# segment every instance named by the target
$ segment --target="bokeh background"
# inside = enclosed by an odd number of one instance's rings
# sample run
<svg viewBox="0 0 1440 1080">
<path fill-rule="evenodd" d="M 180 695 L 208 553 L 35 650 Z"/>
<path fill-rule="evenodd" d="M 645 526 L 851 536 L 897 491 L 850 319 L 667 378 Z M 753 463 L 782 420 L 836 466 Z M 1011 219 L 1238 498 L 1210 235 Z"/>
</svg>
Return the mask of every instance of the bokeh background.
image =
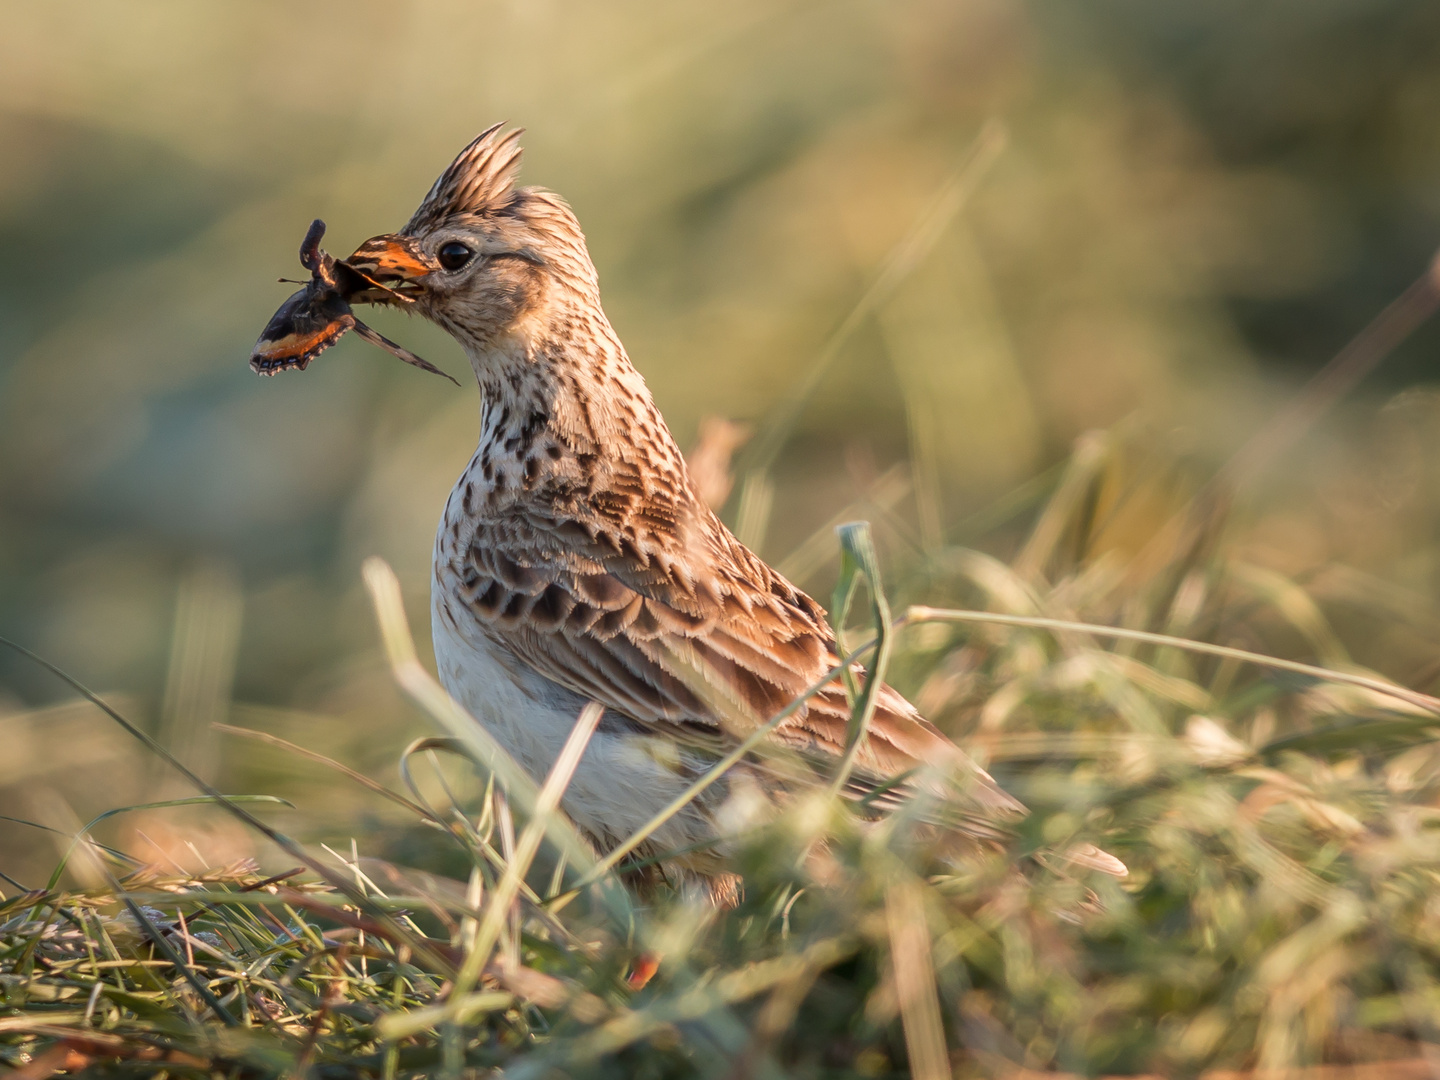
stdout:
<svg viewBox="0 0 1440 1080">
<path fill-rule="evenodd" d="M 748 426 L 724 516 L 765 555 L 823 597 L 833 581 L 833 521 L 873 518 L 897 593 L 919 599 L 937 554 L 964 543 L 1008 558 L 1081 434 L 1105 428 L 1156 509 L 1129 516 L 1107 543 L 1137 550 L 1176 496 L 1208 476 L 1319 366 L 1424 269 L 1440 239 L 1440 8 L 1423 0 L 1102 1 L 914 0 L 672 2 L 69 0 L 0 3 L 0 629 L 101 691 L 228 790 L 285 794 L 306 834 L 424 863 L 423 843 L 322 767 L 211 728 L 215 721 L 276 733 L 394 783 L 397 755 L 427 724 L 391 689 L 358 575 L 364 556 L 383 554 L 399 571 L 423 652 L 429 543 L 444 495 L 474 446 L 478 398 L 348 339 L 304 373 L 262 381 L 245 364 L 253 339 L 301 272 L 294 252 L 311 218 L 324 217 L 335 253 L 403 222 L 437 173 L 476 131 L 502 118 L 527 127 L 524 180 L 562 192 L 585 225 L 611 317 L 683 446 L 695 445 L 708 417 Z M 1426 327 L 1262 476 L 1232 523 L 1233 551 L 1250 566 L 1314 583 L 1354 659 L 1426 689 L 1436 678 L 1422 635 L 1345 614 L 1346 590 L 1387 591 L 1428 612 L 1437 586 L 1437 330 Z M 42 671 L 0 655 L 0 814 L 66 831 L 106 809 L 185 793 L 100 715 Z M 251 842 L 200 811 L 131 814 L 113 835 L 139 856 L 185 861 L 251 853 Z M 0 819 L 0 871 L 37 885 L 56 857 L 55 833 Z M 432 327 L 380 312 L 378 327 L 458 376 L 467 370 L 457 346 Z"/>
</svg>

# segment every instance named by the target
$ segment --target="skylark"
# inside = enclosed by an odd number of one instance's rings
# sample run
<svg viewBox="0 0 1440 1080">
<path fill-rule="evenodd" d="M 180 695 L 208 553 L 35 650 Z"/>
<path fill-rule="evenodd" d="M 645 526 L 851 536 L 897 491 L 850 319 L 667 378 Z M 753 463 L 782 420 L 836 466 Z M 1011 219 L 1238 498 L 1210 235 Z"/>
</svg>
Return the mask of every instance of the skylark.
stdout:
<svg viewBox="0 0 1440 1080">
<path fill-rule="evenodd" d="M 837 664 L 835 637 L 822 607 L 739 542 L 698 494 L 682 454 L 602 309 L 597 275 L 576 217 L 560 196 L 517 185 L 521 132 L 496 125 L 471 142 L 441 175 L 403 230 L 367 240 L 345 263 L 384 288 L 355 299 L 393 303 L 395 292 L 457 339 L 468 356 L 482 393 L 479 444 L 446 502 L 433 550 L 432 613 L 435 658 L 443 685 L 538 779 L 548 771 L 585 703 L 599 701 L 607 710 L 565 796 L 563 807 L 603 850 L 614 847 L 666 805 L 730 745 L 784 708 Z M 945 766 L 950 794 L 975 832 L 1025 810 L 895 691 L 884 686 L 850 786 L 874 790 L 921 766 Z M 850 711 L 843 685 L 836 679 L 777 729 L 772 739 L 823 777 L 843 753 Z M 644 848 L 653 853 L 705 845 L 716 838 L 727 800 L 744 789 L 772 795 L 786 787 L 773 769 L 752 762 L 669 821 Z M 691 851 L 679 865 L 702 878 L 722 871 L 713 851 Z"/>
</svg>

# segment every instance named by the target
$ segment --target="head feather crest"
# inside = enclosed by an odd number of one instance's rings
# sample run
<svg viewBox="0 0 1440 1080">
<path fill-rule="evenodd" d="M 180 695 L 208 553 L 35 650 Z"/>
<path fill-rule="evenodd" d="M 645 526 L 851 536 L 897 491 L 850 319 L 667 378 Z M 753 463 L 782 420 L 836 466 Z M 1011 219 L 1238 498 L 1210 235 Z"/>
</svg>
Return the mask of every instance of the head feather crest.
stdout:
<svg viewBox="0 0 1440 1080">
<path fill-rule="evenodd" d="M 437 180 L 402 231 L 406 235 L 415 235 L 434 227 L 448 218 L 463 215 L 479 215 L 501 208 L 513 193 L 522 153 L 518 140 L 525 129 L 517 128 L 502 135 L 503 121 L 485 130 L 463 149 Z"/>
</svg>

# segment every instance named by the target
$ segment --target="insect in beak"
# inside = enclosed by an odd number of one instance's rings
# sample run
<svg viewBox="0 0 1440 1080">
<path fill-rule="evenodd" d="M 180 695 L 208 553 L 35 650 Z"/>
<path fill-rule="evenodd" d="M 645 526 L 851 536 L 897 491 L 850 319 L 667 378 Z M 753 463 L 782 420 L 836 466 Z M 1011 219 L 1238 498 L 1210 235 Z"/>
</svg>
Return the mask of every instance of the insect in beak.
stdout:
<svg viewBox="0 0 1440 1080">
<path fill-rule="evenodd" d="M 407 363 L 456 382 L 451 376 L 366 325 L 352 313 L 351 301 L 411 304 L 413 299 L 368 273 L 369 261 L 358 267 L 336 260 L 319 246 L 326 227 L 320 218 L 311 224 L 300 249 L 300 263 L 311 272 L 311 280 L 284 302 L 266 326 L 252 352 L 250 367 L 257 373 L 268 376 L 287 369 L 304 370 L 310 362 L 352 328 L 360 336 Z M 410 277 L 419 276 L 412 270 Z"/>
<path fill-rule="evenodd" d="M 374 288 L 356 296 L 356 300 L 367 302 L 413 303 L 413 296 L 424 290 L 424 280 L 439 267 L 432 257 L 422 252 L 411 238 L 397 234 L 382 234 L 366 241 L 340 264 L 370 282 Z"/>
</svg>

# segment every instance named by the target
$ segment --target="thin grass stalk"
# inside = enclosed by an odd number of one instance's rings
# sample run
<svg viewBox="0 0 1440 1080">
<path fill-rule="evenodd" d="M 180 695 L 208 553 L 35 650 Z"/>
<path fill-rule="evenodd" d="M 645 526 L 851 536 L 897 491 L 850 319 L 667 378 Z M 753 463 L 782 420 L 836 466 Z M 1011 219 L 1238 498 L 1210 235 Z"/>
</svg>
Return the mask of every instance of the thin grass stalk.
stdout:
<svg viewBox="0 0 1440 1080">
<path fill-rule="evenodd" d="M 1030 584 L 1042 578 L 1062 539 L 1084 501 L 1103 465 L 1108 451 L 1109 437 L 1100 433 L 1091 432 L 1080 436 L 1053 493 L 1043 509 L 1021 551 L 1012 562 L 1012 571 Z"/>
<path fill-rule="evenodd" d="M 474 948 L 469 951 L 455 978 L 450 998 L 454 1010 L 448 1014 L 453 1021 L 457 1017 L 461 1002 L 473 987 L 487 963 L 529 868 L 549 827 L 549 818 L 554 815 L 604 711 L 601 705 L 592 702 L 583 709 L 538 795 L 531 818 L 516 844 L 515 853 L 491 895 L 477 933 Z"/>
<path fill-rule="evenodd" d="M 864 574 L 869 589 L 876 634 L 875 653 L 858 701 L 852 704 L 852 714 L 847 728 L 846 745 L 829 788 L 830 797 L 837 797 L 849 778 L 857 756 L 863 745 L 875 711 L 878 693 L 885 677 L 893 646 L 890 610 L 882 588 L 877 557 L 868 524 L 856 521 L 837 528 L 843 553 L 842 581 L 848 579 L 844 603 L 848 607 L 856 574 Z M 839 641 L 845 612 L 839 610 L 834 626 L 838 651 L 844 651 Z M 837 585 L 837 598 L 841 590 Z"/>
<path fill-rule="evenodd" d="M 885 891 L 885 914 L 889 938 L 892 970 L 909 1060 L 910 1073 L 914 1080 L 950 1080 L 951 1074 L 931 956 L 931 940 L 918 882 L 902 880 L 891 884 Z"/>
<path fill-rule="evenodd" d="M 914 604 L 893 625 L 899 626 L 929 622 L 979 623 L 1083 633 L 1098 637 L 1135 641 L 1247 662 L 1255 665 L 1309 676 L 1319 680 L 1362 687 L 1408 703 L 1433 714 L 1440 715 L 1440 699 L 1396 684 L 1377 679 L 1215 644 L 1146 631 L 1037 616 L 1023 616 L 959 609 L 940 609 Z M 856 652 L 863 652 L 875 647 L 876 641 L 871 641 Z"/>
<path fill-rule="evenodd" d="M 503 873 L 507 859 L 488 841 L 486 833 L 494 827 L 494 778 L 492 774 L 487 785 L 484 812 L 479 822 L 472 824 L 464 815 L 457 813 L 455 819 L 459 833 L 449 830 L 463 843 L 469 844 L 472 856 L 477 852 L 496 872 Z M 474 764 L 475 759 L 458 739 L 432 737 L 415 740 L 401 756 L 400 771 L 417 802 L 427 807 L 427 814 L 438 822 L 442 817 L 420 797 L 416 783 L 409 766 L 410 756 L 422 749 L 432 751 L 441 750 L 459 755 Z M 557 862 L 557 873 L 544 900 L 526 883 L 521 883 L 521 896 L 534 906 L 553 931 L 568 940 L 573 937 L 543 904 L 554 897 L 563 882 L 563 872 L 568 866 L 567 855 L 561 850 Z"/>
<path fill-rule="evenodd" d="M 515 864 L 517 856 L 517 844 L 514 823 L 508 800 L 500 790 L 494 793 L 495 814 L 500 833 L 501 847 L 507 869 Z M 520 958 L 520 940 L 521 922 L 519 905 L 512 902 L 509 906 L 508 924 L 501 945 L 502 964 L 518 965 Z M 533 891 L 526 889 L 532 896 Z M 523 884 L 524 876 L 523 872 L 521 878 Z"/>
<path fill-rule="evenodd" d="M 559 892 L 563 883 L 564 874 L 568 864 L 563 853 L 558 856 L 551 880 L 545 894 L 546 901 L 554 898 Z"/>
<path fill-rule="evenodd" d="M 841 565 L 831 600 L 830 620 L 835 637 L 837 654 L 843 655 L 845 651 L 845 626 L 854 596 L 859 587 L 858 569 L 849 551 L 842 547 Z M 848 704 L 853 711 L 859 692 L 858 682 L 852 668 L 848 666 L 841 672 L 840 678 L 846 694 Z"/>
<path fill-rule="evenodd" d="M 217 722 L 210 725 L 215 731 L 263 743 L 325 766 L 337 772 L 374 793 L 404 808 L 422 819 L 430 819 L 439 824 L 443 824 L 422 806 L 365 775 L 329 757 L 267 732 Z"/>
<path fill-rule="evenodd" d="M 355 874 L 357 887 L 367 892 L 368 880 L 360 869 L 358 845 L 353 835 L 351 841 L 351 865 Z M 361 930 L 358 940 L 360 955 L 361 974 L 364 979 L 369 979 L 369 967 L 368 958 L 365 954 L 366 941 L 365 932 Z"/>
<path fill-rule="evenodd" d="M 64 830 L 8 815 L 0 814 L 0 821 L 6 821 L 60 836 L 70 836 Z M 127 863 L 139 867 L 143 862 L 117 849 L 92 842 L 95 846 L 118 861 Z M 0 879 L 7 881 L 13 886 L 23 892 L 36 891 L 28 889 L 16 880 L 0 872 Z"/>
<path fill-rule="evenodd" d="M 457 813 L 452 804 L 451 814 L 447 815 L 436 808 L 422 792 L 413 771 L 411 761 L 417 753 L 425 752 L 433 770 L 439 772 L 434 751 L 439 750 L 462 757 L 473 765 L 484 766 L 461 740 L 447 736 L 429 736 L 413 740 L 402 752 L 399 758 L 398 766 L 401 777 L 411 794 L 412 801 L 424 810 L 424 819 L 434 821 L 449 832 L 452 828 L 448 820 Z M 482 832 L 491 825 L 490 812 L 490 795 L 494 782 L 494 773 L 487 775 L 486 795 L 483 800 L 484 807 L 479 828 Z"/>
</svg>

